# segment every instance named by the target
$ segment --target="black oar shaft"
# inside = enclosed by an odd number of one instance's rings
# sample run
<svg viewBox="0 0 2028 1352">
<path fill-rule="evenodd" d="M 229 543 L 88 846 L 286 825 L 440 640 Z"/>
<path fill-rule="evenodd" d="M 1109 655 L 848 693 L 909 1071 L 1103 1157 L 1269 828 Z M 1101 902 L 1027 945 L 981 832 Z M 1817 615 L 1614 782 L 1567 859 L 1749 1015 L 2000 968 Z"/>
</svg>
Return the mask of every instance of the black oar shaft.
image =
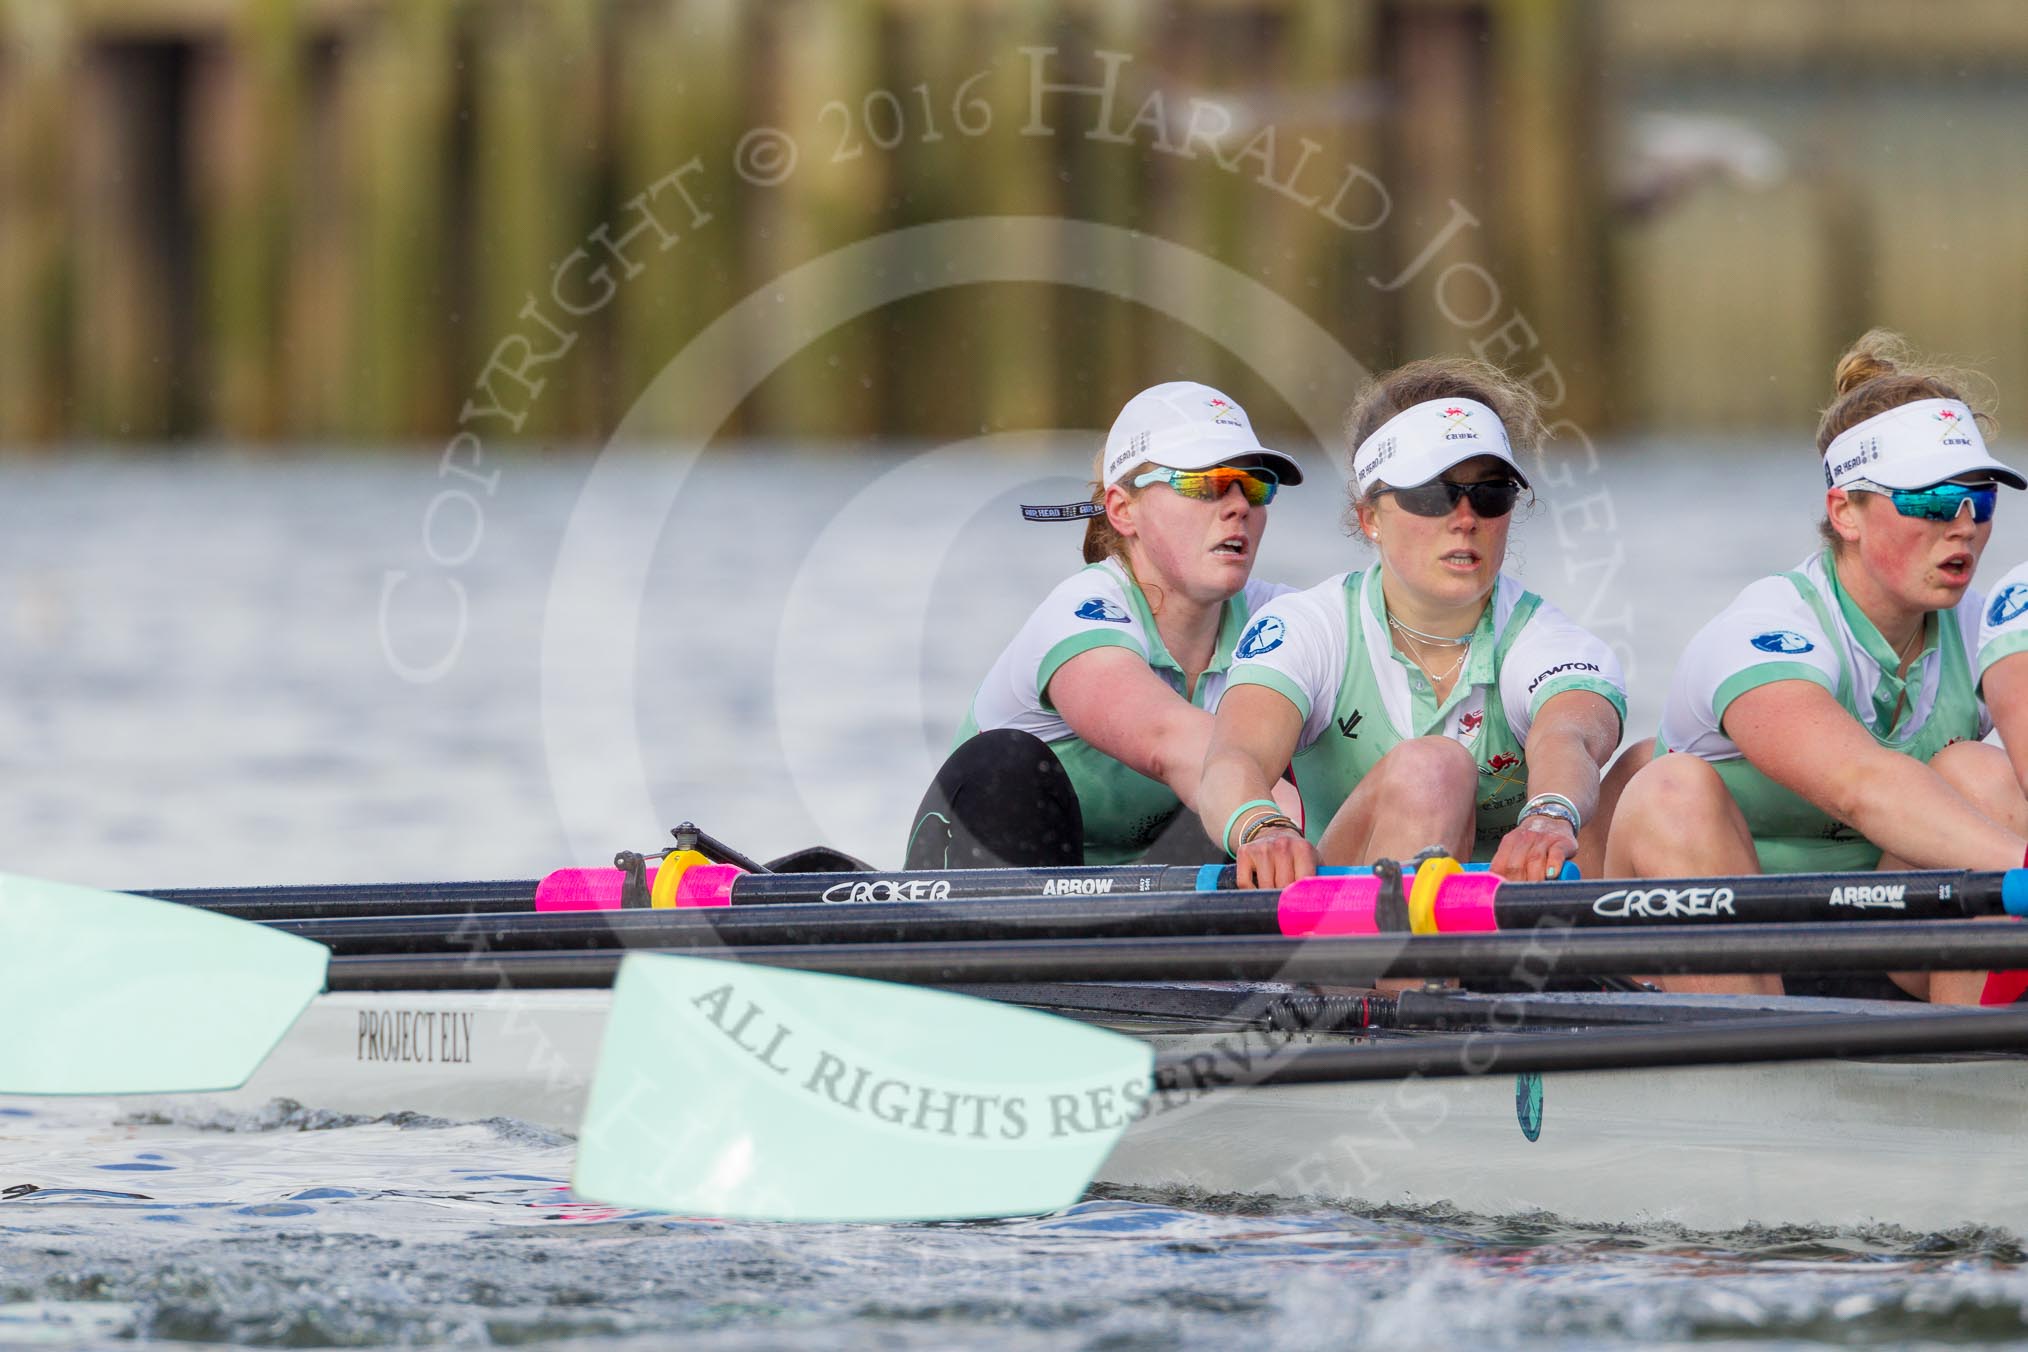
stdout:
<svg viewBox="0 0 2028 1352">
<path fill-rule="evenodd" d="M 1097 906 L 1087 898 L 1033 898 L 941 903 L 890 903 L 838 906 L 789 905 L 484 915 L 426 918 L 341 918 L 279 923 L 278 927 L 325 944 L 338 954 L 416 954 L 780 944 L 935 942 L 1276 933 L 1275 893 L 1230 891 L 1139 895 Z"/>
<path fill-rule="evenodd" d="M 1142 894 L 1194 891 L 1204 870 L 1194 866 L 1125 865 L 1057 868 L 992 868 L 860 873 L 748 874 L 731 880 L 729 901 L 736 906 L 796 903 L 867 904 L 1031 897 L 1078 897 L 1123 901 Z M 1232 867 L 1227 865 L 1212 870 L 1221 889 L 1232 886 Z"/>
<path fill-rule="evenodd" d="M 920 984 L 1044 980 L 1270 980 L 1365 985 L 1381 977 L 1502 979 L 1526 982 L 1554 974 L 1626 975 L 2028 968 L 2028 927 L 2008 921 L 1940 925 L 1917 922 L 1859 922 L 1823 925 L 1678 927 L 1635 931 L 1547 927 L 1516 934 L 1393 936 L 1300 940 L 1264 936 L 983 942 L 698 947 L 676 951 L 698 956 Z M 331 964 L 331 989 L 382 989 L 595 986 L 609 984 L 622 954 L 609 952 L 340 957 Z"/>
<path fill-rule="evenodd" d="M 1546 922 L 1588 926 L 1722 925 L 1738 923 L 1824 923 L 1867 919 L 1888 920 L 1954 919 L 2002 914 L 2002 874 L 1944 870 L 1881 873 L 1807 873 L 1664 880 L 1599 880 L 1502 885 L 1493 903 L 1500 931 L 1525 930 Z"/>
<path fill-rule="evenodd" d="M 1055 869 L 1014 868 L 872 873 L 743 874 L 732 882 L 729 899 L 736 906 L 820 903 L 912 903 L 1018 897 L 1114 899 L 1196 890 L 1206 871 L 1194 866 L 1097 866 Z M 532 912 L 540 879 L 415 883 L 257 885 L 208 888 L 134 889 L 138 893 L 250 920 L 287 922 L 346 917 L 399 917 Z M 1210 871 L 1217 887 L 1231 888 L 1232 868 L 1228 865 Z"/>
<path fill-rule="evenodd" d="M 1216 1049 L 1166 1053 L 1157 1059 L 1155 1081 L 1160 1090 L 1191 1091 L 1268 1084 L 1324 1083 L 1477 1075 L 1793 1061 L 1859 1056 L 2028 1050 L 2028 1011 L 2007 1011 L 1759 1020 L 1589 1033 L 1485 1034 L 1361 1044 L 1288 1048 L 1269 1055 L 1235 1042 L 1233 1055 L 1220 1055 Z"/>
<path fill-rule="evenodd" d="M 1520 930 L 1545 922 L 1595 926 L 1826 922 L 1853 919 L 1927 919 L 2000 915 L 2006 874 L 1911 870 L 1897 873 L 1768 875 L 1682 880 L 1510 883 L 1501 887 L 1492 910 L 1501 930 Z M 1233 888 L 1232 867 L 1124 866 L 1056 869 L 987 869 L 877 873 L 745 874 L 731 880 L 728 897 L 736 908 L 829 902 L 861 907 L 1024 898 L 1098 910 L 1154 905 L 1166 912 L 1170 894 Z M 337 918 L 533 914 L 536 880 L 175 889 L 147 893 L 241 918 L 288 923 Z M 873 927 L 867 932 L 928 939 L 942 932 L 902 935 Z M 833 942 L 849 934 L 845 926 L 823 929 Z M 616 912 L 549 912 L 592 917 Z M 1147 933 L 1172 933 L 1158 924 Z"/>
<path fill-rule="evenodd" d="M 475 913 L 532 911 L 537 880 L 496 880 L 422 883 L 298 885 L 160 889 L 138 893 L 252 921 L 293 921 L 342 916 L 436 916 Z"/>
</svg>

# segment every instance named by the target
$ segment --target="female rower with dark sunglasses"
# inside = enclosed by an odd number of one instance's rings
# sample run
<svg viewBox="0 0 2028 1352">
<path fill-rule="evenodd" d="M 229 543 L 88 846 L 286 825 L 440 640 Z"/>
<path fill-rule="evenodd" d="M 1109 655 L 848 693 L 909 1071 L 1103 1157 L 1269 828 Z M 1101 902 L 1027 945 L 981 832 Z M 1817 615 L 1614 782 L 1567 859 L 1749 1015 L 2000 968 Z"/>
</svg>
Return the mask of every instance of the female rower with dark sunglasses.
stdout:
<svg viewBox="0 0 2028 1352">
<path fill-rule="evenodd" d="M 1512 511 L 1527 484 L 1509 442 L 1532 449 L 1543 430 L 1532 393 L 1481 362 L 1440 358 L 1412 363 L 1376 381 L 1347 415 L 1354 476 L 1352 518 L 1379 555 L 1378 565 L 1272 601 L 1245 631 L 1216 721 L 1198 806 L 1202 823 L 1235 856 L 1240 886 L 1277 887 L 1330 865 L 1409 857 L 1434 843 L 1461 859 L 1487 859 L 1506 877 L 1544 879 L 1579 852 L 1582 831 L 1596 854 L 1604 833 L 1584 828 L 1597 810 L 1602 766 L 1619 742 L 1625 703 L 1620 666 L 1609 647 L 1502 572 Z M 1309 823 L 1307 836 L 1264 792 L 1291 763 Z"/>
<path fill-rule="evenodd" d="M 1173 381 L 1139 393 L 1121 410 L 1098 458 L 1092 500 L 1061 507 L 1023 507 L 1029 520 L 1086 520 L 1085 567 L 1055 588 L 986 675 L 948 758 L 917 811 L 906 853 L 906 868 L 1213 862 L 1219 855 L 1183 809 L 1194 805 L 1214 706 L 1224 688 L 1233 646 L 1258 605 L 1289 588 L 1250 579 L 1270 504 L 1280 487 L 1302 482 L 1294 459 L 1260 445 L 1241 406 L 1207 385 Z M 1283 785 L 1288 807 L 1297 807 L 1293 787 Z"/>
<path fill-rule="evenodd" d="M 2003 751 L 1979 741 L 1991 726 L 1979 696 L 1975 649 L 1983 600 L 1970 583 L 1989 534 L 1999 484 L 2021 490 L 2028 482 L 1989 453 L 1960 375 L 1913 364 L 1899 338 L 1876 329 L 1837 363 L 1834 401 L 1820 419 L 1816 442 L 1826 478 L 1823 549 L 1793 570 L 1753 583 L 1694 638 L 1673 676 L 1654 759 L 1632 779 L 1619 805 L 1608 846 L 1608 875 L 1649 877 L 1939 867 L 1997 869 L 2019 866 L 2028 847 L 2028 805 Z M 1934 1002 L 1973 1003 L 1988 993 L 1985 972 L 1894 975 L 1896 987 Z M 1671 978 L 1673 989 L 1778 993 L 1782 977 Z M 1892 994 L 1880 979 L 1789 979 L 1795 993 Z"/>
</svg>

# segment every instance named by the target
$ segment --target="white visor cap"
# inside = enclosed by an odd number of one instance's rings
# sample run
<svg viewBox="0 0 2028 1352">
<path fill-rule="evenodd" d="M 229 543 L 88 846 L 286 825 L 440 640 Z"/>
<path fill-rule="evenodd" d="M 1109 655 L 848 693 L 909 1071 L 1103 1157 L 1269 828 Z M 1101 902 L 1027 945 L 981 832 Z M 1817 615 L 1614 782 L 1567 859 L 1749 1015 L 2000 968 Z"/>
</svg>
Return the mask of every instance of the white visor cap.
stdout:
<svg viewBox="0 0 2028 1352">
<path fill-rule="evenodd" d="M 1482 456 L 1491 456 L 1507 464 L 1524 487 L 1530 485 L 1513 456 L 1507 432 L 1497 414 L 1489 407 L 1472 399 L 1454 398 L 1424 401 L 1398 413 L 1358 445 L 1352 458 L 1357 493 L 1362 497 L 1380 482 L 1399 489 L 1423 485 L 1457 464 Z"/>
<path fill-rule="evenodd" d="M 1864 480 L 1892 489 L 1917 489 L 1980 472 L 2015 489 L 2028 488 L 2028 479 L 1990 455 L 1972 410 L 1960 400 L 1929 399 L 1902 405 L 1860 422 L 1833 439 L 1824 455 L 1827 488 Z"/>
<path fill-rule="evenodd" d="M 1194 382 L 1168 382 L 1142 391 L 1127 402 L 1108 433 L 1104 451 L 1102 487 L 1118 484 L 1127 470 L 1144 462 L 1179 470 L 1197 470 L 1253 456 L 1287 486 L 1302 483 L 1302 471 L 1292 456 L 1260 446 L 1246 412 L 1233 400 L 1212 387 Z"/>
</svg>

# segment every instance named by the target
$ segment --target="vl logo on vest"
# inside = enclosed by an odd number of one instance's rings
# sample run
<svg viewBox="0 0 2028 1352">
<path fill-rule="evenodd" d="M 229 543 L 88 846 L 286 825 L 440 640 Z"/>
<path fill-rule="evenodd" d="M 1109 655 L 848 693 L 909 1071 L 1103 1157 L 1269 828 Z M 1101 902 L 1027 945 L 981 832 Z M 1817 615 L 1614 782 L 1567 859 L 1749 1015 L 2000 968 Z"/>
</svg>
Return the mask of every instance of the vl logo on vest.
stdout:
<svg viewBox="0 0 2028 1352">
<path fill-rule="evenodd" d="M 1997 626 L 2007 623 L 2028 611 L 2028 584 L 2014 583 L 2004 587 L 1993 597 L 1987 612 L 1987 623 Z"/>
<path fill-rule="evenodd" d="M 1242 659 L 1252 659 L 1260 657 L 1282 646 L 1284 640 L 1286 625 L 1280 617 L 1270 615 L 1257 618 L 1243 634 L 1235 650 L 1237 656 Z"/>
<path fill-rule="evenodd" d="M 1074 611 L 1077 618 L 1123 624 L 1130 623 L 1130 617 L 1124 609 L 1101 596 L 1093 596 L 1084 600 Z"/>
<path fill-rule="evenodd" d="M 1754 648 L 1768 653 L 1797 654 L 1813 651 L 1815 645 L 1803 635 L 1789 630 L 1775 630 L 1761 633 L 1751 637 L 1750 642 Z"/>
</svg>

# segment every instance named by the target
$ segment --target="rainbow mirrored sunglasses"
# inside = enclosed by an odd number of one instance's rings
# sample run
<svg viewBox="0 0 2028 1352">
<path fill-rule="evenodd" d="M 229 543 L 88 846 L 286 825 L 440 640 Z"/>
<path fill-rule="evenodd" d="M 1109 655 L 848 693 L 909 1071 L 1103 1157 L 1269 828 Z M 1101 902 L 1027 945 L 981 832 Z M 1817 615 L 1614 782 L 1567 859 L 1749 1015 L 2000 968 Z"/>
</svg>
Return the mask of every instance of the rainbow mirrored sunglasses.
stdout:
<svg viewBox="0 0 2028 1352">
<path fill-rule="evenodd" d="M 1247 502 L 1254 506 L 1267 506 L 1273 499 L 1280 484 L 1278 476 L 1271 470 L 1259 466 L 1245 467 L 1221 465 L 1201 470 L 1181 470 L 1165 467 L 1154 469 L 1133 479 L 1132 485 L 1138 488 L 1159 482 L 1168 484 L 1176 493 L 1195 499 L 1213 502 L 1220 501 L 1235 484 L 1240 488 Z"/>
<path fill-rule="evenodd" d="M 1899 514 L 1905 517 L 1941 522 L 1954 521 L 1968 502 L 1971 506 L 1974 524 L 1984 524 L 1992 519 L 1997 503 L 1997 485 L 1992 483 L 1967 484 L 1948 481 L 1916 489 L 1892 489 L 1861 479 L 1845 485 L 1847 490 L 1871 492 L 1889 498 Z"/>
</svg>

